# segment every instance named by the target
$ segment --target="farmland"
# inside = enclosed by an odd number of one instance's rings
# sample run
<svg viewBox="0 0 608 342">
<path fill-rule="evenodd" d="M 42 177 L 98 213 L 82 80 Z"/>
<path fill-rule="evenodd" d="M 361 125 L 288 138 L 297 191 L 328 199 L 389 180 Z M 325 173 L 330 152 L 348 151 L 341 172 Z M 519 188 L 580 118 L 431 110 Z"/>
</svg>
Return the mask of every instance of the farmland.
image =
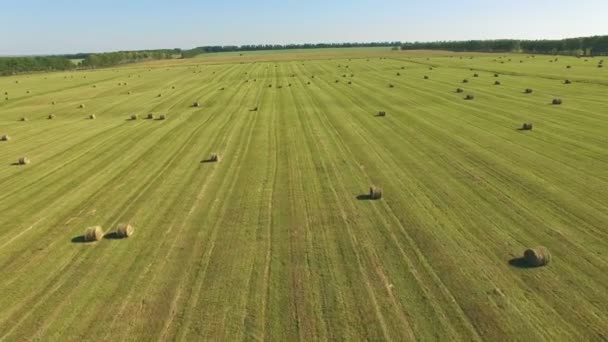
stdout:
<svg viewBox="0 0 608 342">
<path fill-rule="evenodd" d="M 0 143 L 0 340 L 248 340 L 306 341 L 321 340 L 608 340 L 608 67 L 598 68 L 600 58 L 455 53 L 377 49 L 332 49 L 278 53 L 217 54 L 186 60 L 166 60 L 91 71 L 22 75 L 0 78 L 0 135 L 7 134 L 11 140 Z M 100 226 L 108 233 L 126 221 L 136 230 L 131 238 L 82 243 L 85 227 Z M 517 261 L 526 247 L 547 246 L 554 258 L 547 267 L 526 268 Z M 383 189 L 382 200 L 368 200 L 366 195 L 373 184 Z M 166 120 L 146 119 L 147 114 L 166 115 Z M 214 152 L 221 157 L 219 162 L 204 162 Z M 533 123 L 533 131 L 519 130 L 523 123 Z M 32 161 L 27 165 L 16 165 L 24 155 Z"/>
</svg>

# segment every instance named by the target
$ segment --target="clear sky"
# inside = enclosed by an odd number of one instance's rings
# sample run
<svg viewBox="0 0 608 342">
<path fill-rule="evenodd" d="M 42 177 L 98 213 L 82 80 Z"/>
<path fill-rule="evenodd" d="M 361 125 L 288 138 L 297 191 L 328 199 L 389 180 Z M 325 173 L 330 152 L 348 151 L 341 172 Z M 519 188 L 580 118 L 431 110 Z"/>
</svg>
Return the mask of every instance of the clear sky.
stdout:
<svg viewBox="0 0 608 342">
<path fill-rule="evenodd" d="M 0 0 L 0 55 L 69 53 L 162 48 L 189 48 L 206 45 L 236 45 L 265 43 L 344 42 L 361 41 L 422 41 L 515 38 L 558 38 L 608 34 L 608 0 L 461 0 L 457 1 L 439 0 L 416 1 L 402 0 L 260 0 L 253 1 L 237 0 L 210 1 L 178 0 L 95 0 Z"/>
</svg>

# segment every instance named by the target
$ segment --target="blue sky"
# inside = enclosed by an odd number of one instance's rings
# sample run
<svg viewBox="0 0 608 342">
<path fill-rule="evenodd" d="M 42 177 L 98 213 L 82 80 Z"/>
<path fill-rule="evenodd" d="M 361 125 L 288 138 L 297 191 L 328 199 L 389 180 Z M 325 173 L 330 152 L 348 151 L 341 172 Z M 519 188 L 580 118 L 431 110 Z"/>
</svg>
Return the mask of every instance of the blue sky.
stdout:
<svg viewBox="0 0 608 342">
<path fill-rule="evenodd" d="M 241 0 L 205 1 L 183 0 L 166 1 L 154 0 L 99 0 L 95 1 L 39 0 L 0 0 L 0 55 L 65 53 L 164 48 L 188 48 L 205 45 L 233 45 L 267 43 L 339 42 L 356 41 L 420 41 L 513 38 L 557 38 L 608 34 L 608 0 L 513 0 L 505 1 L 481 0 L 437 1 L 359 0 L 285 0 L 247 1 Z"/>
</svg>

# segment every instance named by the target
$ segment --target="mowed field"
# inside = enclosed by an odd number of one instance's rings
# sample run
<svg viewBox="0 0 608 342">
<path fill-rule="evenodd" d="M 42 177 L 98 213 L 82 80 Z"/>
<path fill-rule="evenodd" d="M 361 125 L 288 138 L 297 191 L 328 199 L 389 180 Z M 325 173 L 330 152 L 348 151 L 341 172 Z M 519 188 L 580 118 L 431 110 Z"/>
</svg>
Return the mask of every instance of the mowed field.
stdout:
<svg viewBox="0 0 608 342">
<path fill-rule="evenodd" d="M 105 70 L 0 77 L 0 133 L 11 137 L 0 146 L 0 341 L 48 340 L 65 341 L 248 340 L 303 341 L 326 340 L 522 340 L 608 340 L 608 67 L 597 68 L 600 58 L 581 58 L 516 55 L 478 55 L 380 50 L 346 50 L 325 55 L 323 51 L 271 54 L 215 56 L 140 64 Z M 108 233 L 123 221 L 136 227 L 132 238 L 83 243 L 84 228 L 99 225 Z M 518 259 L 526 248 L 545 245 L 554 257 L 547 267 L 527 268 Z M 371 185 L 383 187 L 383 199 L 375 201 L 365 199 Z M 167 120 L 145 120 L 147 113 L 167 115 Z M 213 153 L 221 155 L 218 163 L 201 162 Z M 534 124 L 532 131 L 518 131 L 524 121 Z M 32 159 L 29 165 L 16 165 L 23 155 Z M 563 105 L 551 105 L 553 98 L 562 98 Z"/>
</svg>

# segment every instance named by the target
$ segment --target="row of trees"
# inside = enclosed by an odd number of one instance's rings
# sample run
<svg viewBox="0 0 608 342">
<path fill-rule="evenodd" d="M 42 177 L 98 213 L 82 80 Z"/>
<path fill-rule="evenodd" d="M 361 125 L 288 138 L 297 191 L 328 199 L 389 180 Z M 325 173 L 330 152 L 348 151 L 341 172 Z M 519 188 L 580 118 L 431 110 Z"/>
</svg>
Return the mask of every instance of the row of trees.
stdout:
<svg viewBox="0 0 608 342">
<path fill-rule="evenodd" d="M 4 57 L 0 58 L 0 75 L 9 75 L 29 72 L 50 71 L 61 71 L 79 68 L 96 68 L 109 67 L 121 64 L 149 60 L 176 58 L 181 56 L 181 50 L 177 49 L 169 50 L 161 50 L 127 51 L 95 54 L 81 54 L 54 56 L 24 57 Z"/>
<path fill-rule="evenodd" d="M 0 59 L 0 75 L 7 75 L 19 73 L 41 71 L 68 70 L 76 67 L 74 63 L 70 60 L 62 57 L 5 57 Z"/>
<path fill-rule="evenodd" d="M 436 50 L 447 50 L 459 52 L 517 52 L 547 54 L 557 54 L 581 56 L 608 55 L 608 36 L 595 36 L 591 37 L 574 38 L 559 40 L 479 40 L 457 41 L 422 42 L 406 43 L 402 44 L 401 50 L 415 50 L 419 49 Z"/>
<path fill-rule="evenodd" d="M 238 46 L 207 46 L 199 47 L 189 50 L 182 50 L 182 58 L 191 58 L 201 54 L 223 52 L 244 52 L 249 51 L 272 50 L 306 49 L 331 48 L 369 47 L 384 47 L 389 46 L 398 47 L 403 44 L 400 42 L 374 42 L 370 43 L 327 43 L 305 44 L 289 44 L 285 45 L 275 44 L 246 45 Z"/>
</svg>

